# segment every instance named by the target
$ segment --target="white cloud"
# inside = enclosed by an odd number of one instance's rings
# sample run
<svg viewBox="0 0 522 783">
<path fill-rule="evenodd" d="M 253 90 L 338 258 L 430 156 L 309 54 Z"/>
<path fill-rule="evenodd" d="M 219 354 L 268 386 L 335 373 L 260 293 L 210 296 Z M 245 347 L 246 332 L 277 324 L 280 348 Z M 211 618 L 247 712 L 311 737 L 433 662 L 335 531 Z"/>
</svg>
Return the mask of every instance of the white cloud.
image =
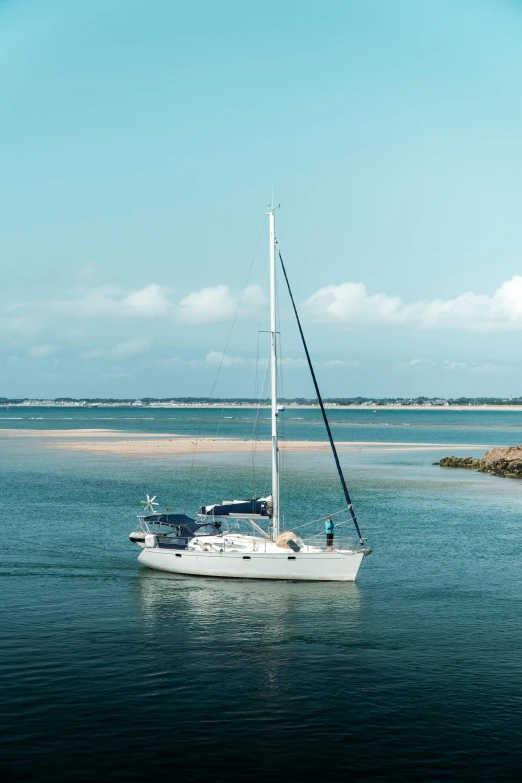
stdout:
<svg viewBox="0 0 522 783">
<path fill-rule="evenodd" d="M 264 296 L 261 287 L 256 285 L 247 286 L 242 294 L 231 292 L 228 286 L 224 285 L 217 286 L 205 288 L 190 294 L 179 302 L 177 313 L 181 321 L 195 325 L 214 323 L 230 320 L 238 313 L 239 318 L 258 315 L 264 304 Z"/>
<path fill-rule="evenodd" d="M 416 369 L 414 370 L 424 369 L 436 366 L 436 363 L 432 361 L 419 359 L 412 359 L 407 362 L 400 362 L 395 366 L 399 369 Z"/>
<path fill-rule="evenodd" d="M 448 360 L 444 362 L 443 368 L 448 371 L 459 372 L 468 372 L 482 374 L 508 374 L 514 372 L 515 368 L 506 364 L 497 364 L 489 362 L 478 363 L 472 362 L 466 362 L 448 361 Z"/>
<path fill-rule="evenodd" d="M 507 364 L 496 364 L 492 362 L 481 362 L 483 363 L 449 360 L 442 362 L 420 359 L 413 359 L 407 362 L 400 362 L 395 365 L 396 370 L 412 370 L 416 371 L 437 368 L 437 371 L 442 370 L 453 372 L 484 374 L 507 374 L 515 372 L 515 367 Z"/>
<path fill-rule="evenodd" d="M 246 360 L 242 357 L 238 356 L 230 356 L 221 352 L 215 351 L 210 351 L 205 358 L 205 362 L 207 366 L 217 367 L 221 366 L 226 368 L 244 365 Z"/>
<path fill-rule="evenodd" d="M 356 367 L 360 366 L 360 362 L 355 360 L 350 361 L 344 360 L 329 360 L 322 363 L 327 367 L 335 367 L 339 368 L 344 367 Z"/>
<path fill-rule="evenodd" d="M 32 314 L 21 315 L 0 320 L 0 326 L 7 331 L 12 333 L 16 333 L 20 335 L 28 335 L 39 331 L 40 327 L 39 323 Z M 9 307 L 6 309 L 10 311 L 24 307 L 24 305 L 19 305 L 21 306 Z"/>
<path fill-rule="evenodd" d="M 253 358 L 247 358 L 239 356 L 230 356 L 217 351 L 213 351 L 208 353 L 205 359 L 206 366 L 214 366 L 216 367 L 220 365 L 225 368 L 241 366 L 247 366 L 253 369 L 257 366 L 261 369 L 266 367 L 268 360 L 264 358 L 257 360 Z M 307 367 L 307 361 L 302 358 L 283 357 L 279 360 L 279 364 L 286 369 L 301 369 Z M 316 366 L 323 364 L 322 362 L 317 362 Z"/>
<path fill-rule="evenodd" d="M 103 286 L 89 290 L 80 297 L 47 302 L 43 309 L 53 313 L 74 317 L 151 318 L 162 318 L 169 317 L 193 325 L 223 322 L 232 319 L 236 314 L 240 318 L 256 316 L 264 306 L 264 297 L 262 289 L 256 285 L 247 286 L 243 293 L 233 292 L 225 285 L 204 288 L 189 294 L 177 303 L 170 301 L 168 288 L 152 283 L 143 288 L 126 294 L 119 286 Z"/>
<path fill-rule="evenodd" d="M 116 317 L 136 317 L 155 318 L 164 317 L 172 313 L 174 307 L 167 297 L 168 289 L 155 284 L 150 284 L 125 296 L 119 286 L 104 286 L 90 290 L 82 297 L 75 299 L 50 301 L 45 308 L 56 313 L 71 316 L 97 317 L 101 316 Z"/>
<path fill-rule="evenodd" d="M 422 300 L 406 303 L 399 297 L 381 293 L 369 295 L 363 283 L 346 283 L 326 286 L 313 294 L 305 303 L 305 309 L 311 317 L 321 321 L 334 322 L 350 327 L 365 326 L 407 326 L 420 329 L 460 329 L 479 332 L 517 330 L 522 329 L 522 276 L 516 275 L 504 283 L 490 296 L 468 292 L 449 300 Z"/>
<path fill-rule="evenodd" d="M 444 369 L 451 371 L 460 371 L 469 369 L 470 365 L 466 362 L 446 361 L 444 364 Z"/>
<path fill-rule="evenodd" d="M 251 358 L 226 354 L 220 351 L 211 351 L 206 354 L 205 359 L 183 359 L 179 357 L 174 357 L 162 359 L 155 359 L 148 362 L 149 366 L 164 367 L 171 367 L 181 365 L 196 367 L 219 368 L 226 369 L 238 367 L 242 367 L 253 370 L 257 367 L 260 369 L 266 368 L 268 361 L 265 357 L 258 360 Z M 292 358 L 288 357 L 281 360 L 281 364 L 286 368 L 295 369 L 306 367 L 307 363 L 303 358 Z"/>
<path fill-rule="evenodd" d="M 151 284 L 142 289 L 131 293 L 123 300 L 123 304 L 128 310 L 130 314 L 151 317 L 160 317 L 170 314 L 172 306 L 167 297 L 167 289 L 155 284 Z"/>
<path fill-rule="evenodd" d="M 117 344 L 111 348 L 105 348 L 95 349 L 87 351 L 83 354 L 83 358 L 88 359 L 117 359 L 117 360 L 129 358 L 146 353 L 151 347 L 153 341 L 143 338 L 136 338 Z"/>
<path fill-rule="evenodd" d="M 298 369 L 303 368 L 307 366 L 306 360 L 302 358 L 297 358 L 285 357 L 280 360 L 280 364 L 284 367 L 290 369 Z"/>
<path fill-rule="evenodd" d="M 45 358 L 55 353 L 59 350 L 59 346 L 52 344 L 43 344 L 41 345 L 33 346 L 28 350 L 28 354 L 32 357 L 37 358 Z"/>
<path fill-rule="evenodd" d="M 169 358 L 151 360 L 147 362 L 147 366 L 163 367 L 167 367 L 176 366 L 183 363 L 183 360 L 179 357 L 167 357 Z"/>
</svg>

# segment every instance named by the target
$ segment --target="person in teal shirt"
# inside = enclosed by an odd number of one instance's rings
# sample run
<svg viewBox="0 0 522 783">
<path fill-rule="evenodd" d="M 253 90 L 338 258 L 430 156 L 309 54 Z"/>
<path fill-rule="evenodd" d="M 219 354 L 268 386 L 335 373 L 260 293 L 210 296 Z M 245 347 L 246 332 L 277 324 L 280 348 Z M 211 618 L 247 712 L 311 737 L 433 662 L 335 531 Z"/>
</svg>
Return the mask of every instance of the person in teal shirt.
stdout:
<svg viewBox="0 0 522 783">
<path fill-rule="evenodd" d="M 330 516 L 328 515 L 325 522 L 326 538 L 326 551 L 333 551 L 334 529 L 334 524 Z"/>
</svg>

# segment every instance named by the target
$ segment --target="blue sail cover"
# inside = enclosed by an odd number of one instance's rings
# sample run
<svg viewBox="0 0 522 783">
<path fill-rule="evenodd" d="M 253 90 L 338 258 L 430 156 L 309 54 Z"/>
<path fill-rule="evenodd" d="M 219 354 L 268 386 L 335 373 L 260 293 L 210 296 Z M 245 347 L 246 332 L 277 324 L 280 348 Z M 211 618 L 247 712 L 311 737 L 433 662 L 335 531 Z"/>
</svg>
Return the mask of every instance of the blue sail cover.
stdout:
<svg viewBox="0 0 522 783">
<path fill-rule="evenodd" d="M 214 516 L 245 515 L 266 516 L 270 516 L 271 496 L 263 498 L 255 498 L 248 500 L 244 500 L 224 501 L 220 504 L 209 505 L 200 507 L 198 511 L 199 515 Z"/>
</svg>

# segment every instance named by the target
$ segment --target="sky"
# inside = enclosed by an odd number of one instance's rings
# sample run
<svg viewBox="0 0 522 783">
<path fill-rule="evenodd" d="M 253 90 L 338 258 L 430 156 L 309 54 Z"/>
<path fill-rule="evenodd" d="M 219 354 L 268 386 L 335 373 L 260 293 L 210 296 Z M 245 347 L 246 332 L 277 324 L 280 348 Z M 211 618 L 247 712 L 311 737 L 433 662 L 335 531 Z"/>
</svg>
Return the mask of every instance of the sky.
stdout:
<svg viewBox="0 0 522 783">
<path fill-rule="evenodd" d="M 263 392 L 268 342 L 267 278 L 268 232 L 266 213 L 274 192 L 278 238 L 324 396 L 522 396 L 522 143 L 522 0 L 266 0 L 262 3 L 233 0 L 0 0 L 0 397 L 103 397 L 256 396 Z M 281 285 L 279 303 L 284 396 L 314 396 L 287 296 Z"/>
</svg>

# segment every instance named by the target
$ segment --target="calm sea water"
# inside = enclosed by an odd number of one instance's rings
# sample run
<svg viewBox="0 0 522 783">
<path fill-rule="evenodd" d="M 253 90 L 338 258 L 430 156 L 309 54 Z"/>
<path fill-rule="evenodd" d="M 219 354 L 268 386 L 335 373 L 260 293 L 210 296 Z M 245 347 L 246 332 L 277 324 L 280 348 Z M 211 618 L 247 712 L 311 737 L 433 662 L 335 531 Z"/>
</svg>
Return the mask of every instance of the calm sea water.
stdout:
<svg viewBox="0 0 522 783">
<path fill-rule="evenodd" d="M 363 562 L 357 584 L 269 583 L 187 578 L 145 570 L 135 562 L 139 550 L 127 541 L 145 492 L 156 493 L 163 505 L 192 507 L 204 493 L 206 502 L 243 494 L 242 488 L 266 483 L 266 462 L 253 469 L 243 455 L 201 456 L 196 460 L 125 457 L 53 450 L 38 438 L 0 439 L 3 539 L 0 573 L 2 591 L 0 636 L 1 702 L 0 763 L 9 781 L 136 781 L 373 780 L 377 781 L 518 780 L 522 761 L 522 483 L 469 472 L 444 470 L 430 464 L 441 457 L 441 451 L 365 451 L 341 454 L 361 524 L 375 551 Z M 405 441 L 487 443 L 519 443 L 522 413 L 384 412 L 335 412 L 336 426 L 345 439 Z M 329 456 L 322 454 L 291 454 L 283 476 L 284 514 L 292 526 L 343 506 Z M 188 431 L 204 417 L 210 435 L 220 412 L 137 412 L 126 410 L 111 413 L 111 427 L 145 432 Z M 105 412 L 36 410 L 43 420 L 32 421 L 17 409 L 19 427 L 107 427 Z M 313 412 L 302 411 L 291 437 L 318 438 Z M 1 422 L 12 429 L 16 418 Z"/>
<path fill-rule="evenodd" d="M 235 438 L 252 438 L 253 434 L 261 438 L 270 438 L 270 414 L 268 410 L 207 408 L 203 409 L 73 408 L 16 407 L 12 408 L 0 408 L 0 429 L 79 429 L 102 428 L 123 431 L 160 434 L 169 433 L 203 436 L 225 436 Z M 478 444 L 508 445 L 522 443 L 522 411 L 480 411 L 434 410 L 414 411 L 371 409 L 365 410 L 333 409 L 328 414 L 335 438 L 339 440 L 424 442 L 443 443 L 463 442 Z M 318 409 L 296 409 L 289 407 L 280 418 L 281 435 L 291 440 L 325 440 L 325 429 Z"/>
</svg>

